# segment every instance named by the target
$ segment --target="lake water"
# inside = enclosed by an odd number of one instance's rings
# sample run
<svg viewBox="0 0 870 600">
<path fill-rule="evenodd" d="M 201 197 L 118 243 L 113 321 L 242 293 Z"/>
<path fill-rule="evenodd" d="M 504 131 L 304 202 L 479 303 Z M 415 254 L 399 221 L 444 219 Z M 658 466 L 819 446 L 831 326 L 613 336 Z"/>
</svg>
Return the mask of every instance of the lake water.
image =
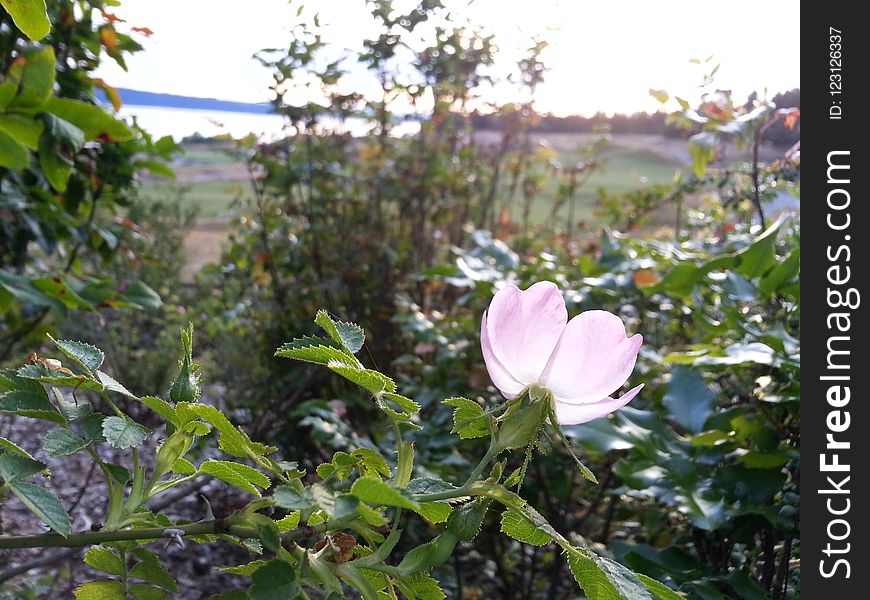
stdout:
<svg viewBox="0 0 870 600">
<path fill-rule="evenodd" d="M 160 107 L 123 105 L 119 114 L 123 117 L 135 116 L 140 124 L 156 138 L 169 134 L 177 140 L 195 133 L 208 137 L 220 134 L 229 134 L 237 138 L 253 133 L 264 141 L 271 141 L 283 137 L 284 119 L 278 115 L 168 108 Z M 371 124 L 363 119 L 351 119 L 343 124 L 343 130 L 356 135 L 363 135 L 371 129 Z M 393 135 L 404 135 L 419 130 L 419 124 L 415 122 L 404 122 L 394 127 Z M 325 126 L 332 128 L 337 127 L 339 123 L 326 121 Z"/>
</svg>

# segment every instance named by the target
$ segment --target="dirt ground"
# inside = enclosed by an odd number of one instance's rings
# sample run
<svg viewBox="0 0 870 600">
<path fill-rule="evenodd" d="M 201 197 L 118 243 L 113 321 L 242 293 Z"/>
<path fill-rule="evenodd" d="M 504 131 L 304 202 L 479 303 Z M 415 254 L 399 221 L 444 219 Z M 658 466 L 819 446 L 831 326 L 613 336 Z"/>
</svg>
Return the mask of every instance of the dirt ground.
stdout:
<svg viewBox="0 0 870 600">
<path fill-rule="evenodd" d="M 220 258 L 222 249 L 228 238 L 228 227 L 230 222 L 230 218 L 210 218 L 208 219 L 198 219 L 193 228 L 185 238 L 184 245 L 187 261 L 182 271 L 182 281 L 187 282 L 192 282 L 195 276 L 205 265 L 217 262 Z"/>
</svg>

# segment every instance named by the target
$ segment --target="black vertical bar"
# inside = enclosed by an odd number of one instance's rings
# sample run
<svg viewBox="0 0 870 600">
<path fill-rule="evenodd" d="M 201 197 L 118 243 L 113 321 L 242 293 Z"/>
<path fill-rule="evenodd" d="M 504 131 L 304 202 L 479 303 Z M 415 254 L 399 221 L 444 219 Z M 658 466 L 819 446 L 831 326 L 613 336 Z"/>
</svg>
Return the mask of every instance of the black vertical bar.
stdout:
<svg viewBox="0 0 870 600">
<path fill-rule="evenodd" d="M 867 283 L 870 260 L 870 220 L 865 209 L 868 200 L 866 180 L 870 175 L 870 166 L 867 162 L 867 117 L 864 107 L 870 98 L 863 80 L 868 63 L 870 31 L 859 14 L 857 3 L 819 2 L 802 4 L 801 213 L 808 226 L 802 230 L 802 303 L 802 340 L 800 568 L 801 597 L 805 599 L 858 600 L 868 597 L 868 548 L 867 509 L 870 503 L 870 418 L 863 376 L 869 373 L 864 345 L 868 339 L 865 301 L 870 302 Z"/>
</svg>

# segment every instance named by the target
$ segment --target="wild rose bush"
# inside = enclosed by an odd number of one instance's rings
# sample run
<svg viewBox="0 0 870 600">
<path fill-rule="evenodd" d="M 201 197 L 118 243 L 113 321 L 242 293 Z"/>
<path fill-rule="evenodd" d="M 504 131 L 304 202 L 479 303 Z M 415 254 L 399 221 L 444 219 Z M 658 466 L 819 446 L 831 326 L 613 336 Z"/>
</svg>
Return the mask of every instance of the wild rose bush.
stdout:
<svg viewBox="0 0 870 600">
<path fill-rule="evenodd" d="M 444 400 L 453 410 L 453 431 L 460 439 L 489 438 L 489 449 L 463 482 L 416 475 L 415 448 L 404 433 L 426 427 L 416 415 L 420 405 L 400 393 L 392 378 L 366 367 L 356 358 L 366 339 L 360 326 L 335 320 L 322 310 L 314 320 L 326 334 L 296 339 L 279 348 L 275 355 L 321 365 L 367 391 L 392 424 L 396 454 L 387 456 L 369 446 L 337 453 L 310 475 L 276 454 L 276 448 L 254 441 L 213 405 L 200 401 L 200 379 L 192 351 L 192 328 L 182 332 L 183 356 L 168 398 L 137 396 L 100 369 L 105 357 L 101 350 L 81 342 L 52 340 L 63 359 L 31 356 L 23 367 L 0 373 L 0 412 L 20 418 L 38 419 L 58 425 L 44 436 L 43 449 L 52 458 L 86 451 L 103 473 L 108 503 L 105 523 L 84 532 L 72 532 L 66 508 L 47 486 L 32 482 L 47 477 L 46 465 L 20 448 L 14 440 L 0 439 L 0 493 L 15 495 L 52 533 L 0 537 L 0 549 L 65 546 L 88 547 L 84 561 L 105 576 L 76 588 L 77 599 L 168 598 L 177 587 L 155 552 L 157 541 L 236 544 L 252 551 L 252 562 L 220 569 L 251 578 L 249 590 L 232 590 L 215 596 L 224 599 L 305 598 L 311 591 L 330 598 L 344 597 L 350 587 L 366 599 L 392 598 L 425 599 L 446 597 L 429 571 L 450 559 L 457 544 L 477 537 L 487 513 L 500 511 L 502 533 L 531 545 L 557 544 L 577 581 L 591 600 L 634 598 L 680 599 L 669 587 L 590 550 L 582 540 L 558 533 L 536 509 L 515 492 L 523 483 L 531 451 L 548 425 L 561 436 L 558 421 L 559 402 L 595 397 L 619 385 L 632 369 L 641 337 L 626 338 L 617 317 L 603 313 L 581 315 L 567 325 L 561 294 L 553 284 L 542 283 L 524 292 L 508 287 L 497 293 L 485 321 L 484 352 L 493 352 L 488 364 L 506 386 L 507 368 L 523 366 L 510 360 L 511 350 L 544 366 L 548 377 L 504 390 L 510 399 L 489 409 L 465 397 Z M 209 515 L 198 522 L 174 521 L 145 507 L 147 502 L 200 477 L 215 477 L 248 493 L 250 502 L 229 515 Z M 152 431 L 135 421 L 124 408 L 141 403 L 165 422 L 165 436 L 147 470 L 139 450 Z M 439 528 L 433 539 L 404 552 L 394 551 L 401 541 L 404 521 L 415 517 Z M 193 450 L 214 434 L 224 457 L 195 463 Z M 129 464 L 106 464 L 98 450 L 103 444 L 129 451 Z M 525 465 L 509 473 L 505 471 L 507 450 L 526 447 Z M 593 350 L 610 371 L 590 373 L 583 366 Z M 529 336 L 547 318 L 553 335 L 542 341 Z M 617 406 L 592 402 L 599 417 Z M 549 313 L 528 314 L 540 301 L 552 309 Z M 573 379 L 588 386 L 571 395 L 568 383 Z M 552 341 L 557 349 L 540 355 Z"/>
</svg>

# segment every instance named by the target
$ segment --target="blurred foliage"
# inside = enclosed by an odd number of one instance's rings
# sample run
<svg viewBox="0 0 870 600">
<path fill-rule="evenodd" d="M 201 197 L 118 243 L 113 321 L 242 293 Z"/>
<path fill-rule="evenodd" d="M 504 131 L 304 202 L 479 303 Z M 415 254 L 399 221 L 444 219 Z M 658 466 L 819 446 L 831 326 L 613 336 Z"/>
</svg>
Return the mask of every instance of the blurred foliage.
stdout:
<svg viewBox="0 0 870 600">
<path fill-rule="evenodd" d="M 97 89 L 118 109 L 121 103 L 116 90 L 92 74 L 106 56 L 125 68 L 125 56 L 142 48 L 132 35 L 118 30 L 123 20 L 105 10 L 116 2 L 58 0 L 47 3 L 52 29 L 39 45 L 29 42 L 7 13 L 0 13 L 0 185 L 0 310 L 0 362 L 16 348 L 40 339 L 49 326 L 48 315 L 64 317 L 70 310 L 92 311 L 102 307 L 149 309 L 159 306 L 159 296 L 143 282 L 124 278 L 117 282 L 100 274 L 101 266 L 110 263 L 114 255 L 130 250 L 127 241 L 136 225 L 127 216 L 127 208 L 136 201 L 137 170 L 152 170 L 160 175 L 172 174 L 164 163 L 177 148 L 171 138 L 155 140 L 135 124 L 121 121 L 97 103 Z M 94 257 L 102 260 L 95 266 Z"/>
</svg>

